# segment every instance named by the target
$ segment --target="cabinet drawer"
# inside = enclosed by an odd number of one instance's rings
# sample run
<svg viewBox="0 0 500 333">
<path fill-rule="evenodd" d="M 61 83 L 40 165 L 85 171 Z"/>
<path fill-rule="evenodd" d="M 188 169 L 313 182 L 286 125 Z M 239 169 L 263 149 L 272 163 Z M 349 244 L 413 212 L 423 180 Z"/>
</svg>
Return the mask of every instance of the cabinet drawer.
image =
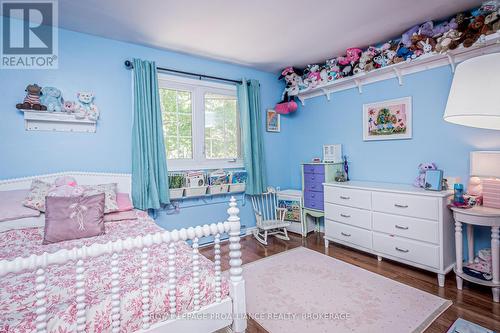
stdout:
<svg viewBox="0 0 500 333">
<path fill-rule="evenodd" d="M 325 169 L 324 165 L 320 164 L 305 164 L 304 166 L 303 164 L 304 172 L 304 173 L 315 174 L 323 174 L 325 173 Z"/>
<path fill-rule="evenodd" d="M 328 220 L 325 219 L 325 234 L 328 237 L 350 243 L 368 249 L 372 249 L 372 232 L 364 229 L 359 228 Z"/>
<path fill-rule="evenodd" d="M 308 190 L 304 191 L 304 207 L 323 211 L 324 207 L 324 197 L 322 192 L 320 192 L 306 191 Z"/>
<path fill-rule="evenodd" d="M 305 173 L 304 176 L 304 190 L 317 191 L 323 191 L 323 185 L 325 178 L 324 174 L 309 174 Z"/>
<path fill-rule="evenodd" d="M 372 228 L 371 216 L 371 212 L 366 210 L 344 206 L 329 203 L 325 203 L 325 218 L 354 226 L 363 228 L 368 229 Z"/>
<path fill-rule="evenodd" d="M 341 187 L 325 186 L 324 190 L 325 194 L 325 201 L 331 203 L 365 209 L 371 209 L 371 192 L 362 190 L 342 188 Z"/>
<path fill-rule="evenodd" d="M 438 244 L 439 229 L 437 222 L 427 220 L 388 214 L 374 212 L 372 220 L 373 222 L 373 230 L 414 239 Z"/>
<path fill-rule="evenodd" d="M 381 212 L 414 217 L 427 219 L 438 220 L 438 199 L 434 198 L 412 195 L 399 194 L 379 192 L 373 192 L 372 195 L 373 210 Z"/>
<path fill-rule="evenodd" d="M 386 235 L 377 232 L 373 232 L 373 250 L 377 252 L 399 258 L 430 267 L 439 268 L 439 246 L 428 244 L 395 236 Z"/>
</svg>

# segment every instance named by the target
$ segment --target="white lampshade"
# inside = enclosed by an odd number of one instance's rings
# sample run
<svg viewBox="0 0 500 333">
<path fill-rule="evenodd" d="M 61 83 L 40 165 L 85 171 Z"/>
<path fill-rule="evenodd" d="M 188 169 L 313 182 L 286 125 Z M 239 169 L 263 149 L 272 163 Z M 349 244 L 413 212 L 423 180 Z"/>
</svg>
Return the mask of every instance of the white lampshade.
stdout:
<svg viewBox="0 0 500 333">
<path fill-rule="evenodd" d="M 500 151 L 475 151 L 470 153 L 470 176 L 487 177 L 500 177 Z"/>
<path fill-rule="evenodd" d="M 500 130 L 500 53 L 494 53 L 469 59 L 459 64 L 456 68 L 446 107 L 445 112 L 443 117 L 445 121 L 461 125 L 480 128 Z"/>
</svg>

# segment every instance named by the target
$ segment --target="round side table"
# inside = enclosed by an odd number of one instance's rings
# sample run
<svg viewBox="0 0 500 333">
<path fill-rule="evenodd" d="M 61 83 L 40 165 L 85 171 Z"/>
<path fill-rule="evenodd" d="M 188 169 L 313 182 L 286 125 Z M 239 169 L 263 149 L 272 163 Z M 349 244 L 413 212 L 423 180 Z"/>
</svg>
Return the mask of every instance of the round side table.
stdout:
<svg viewBox="0 0 500 333">
<path fill-rule="evenodd" d="M 477 206 L 470 209 L 463 209 L 452 207 L 451 208 L 455 222 L 455 235 L 456 263 L 454 270 L 456 275 L 457 289 L 462 290 L 464 280 L 474 283 L 484 285 L 492 288 L 493 302 L 500 302 L 500 243 L 499 239 L 500 217 L 500 209 L 489 208 L 481 206 Z M 462 226 L 463 223 L 467 224 L 467 236 L 469 263 L 474 259 L 473 225 L 483 226 L 487 226 L 491 227 L 491 241 L 492 263 L 492 281 L 487 281 L 472 277 L 463 272 L 463 249 Z"/>
</svg>

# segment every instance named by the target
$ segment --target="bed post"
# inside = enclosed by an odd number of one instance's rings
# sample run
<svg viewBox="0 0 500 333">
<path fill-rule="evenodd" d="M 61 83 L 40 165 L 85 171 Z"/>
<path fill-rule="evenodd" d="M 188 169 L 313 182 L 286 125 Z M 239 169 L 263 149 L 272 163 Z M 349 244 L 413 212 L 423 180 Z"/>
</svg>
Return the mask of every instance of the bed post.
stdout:
<svg viewBox="0 0 500 333">
<path fill-rule="evenodd" d="M 226 211 L 229 214 L 228 221 L 230 225 L 229 238 L 230 243 L 229 247 L 230 251 L 229 255 L 230 257 L 230 296 L 232 300 L 233 319 L 232 330 L 237 333 L 244 332 L 247 327 L 246 314 L 245 282 L 242 273 L 242 267 L 240 237 L 240 225 L 239 210 L 237 207 L 236 199 L 231 197 L 229 206 L 231 207 Z"/>
</svg>

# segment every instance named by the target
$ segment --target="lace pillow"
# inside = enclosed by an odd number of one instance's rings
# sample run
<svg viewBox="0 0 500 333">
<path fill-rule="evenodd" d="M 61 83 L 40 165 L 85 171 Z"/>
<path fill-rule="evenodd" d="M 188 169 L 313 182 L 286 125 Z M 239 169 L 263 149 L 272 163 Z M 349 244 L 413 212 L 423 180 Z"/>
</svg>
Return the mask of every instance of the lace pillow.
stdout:
<svg viewBox="0 0 500 333">
<path fill-rule="evenodd" d="M 47 244 L 76 239 L 92 237 L 102 235 L 105 233 L 103 217 L 104 213 L 105 193 L 99 193 L 99 194 L 87 196 L 62 197 L 46 196 L 46 207 L 44 237 L 43 244 Z"/>
<path fill-rule="evenodd" d="M 32 181 L 30 190 L 24 200 L 23 203 L 24 206 L 44 212 L 45 210 L 45 198 L 50 190 L 52 186 L 52 184 L 36 179 Z"/>
<path fill-rule="evenodd" d="M 117 193 L 116 195 L 117 187 L 117 183 L 108 183 L 110 184 L 88 185 L 81 185 L 84 189 L 84 195 L 93 195 L 99 193 L 105 193 L 105 200 L 104 213 L 108 213 L 118 211 L 119 209 L 117 201 Z"/>
</svg>

